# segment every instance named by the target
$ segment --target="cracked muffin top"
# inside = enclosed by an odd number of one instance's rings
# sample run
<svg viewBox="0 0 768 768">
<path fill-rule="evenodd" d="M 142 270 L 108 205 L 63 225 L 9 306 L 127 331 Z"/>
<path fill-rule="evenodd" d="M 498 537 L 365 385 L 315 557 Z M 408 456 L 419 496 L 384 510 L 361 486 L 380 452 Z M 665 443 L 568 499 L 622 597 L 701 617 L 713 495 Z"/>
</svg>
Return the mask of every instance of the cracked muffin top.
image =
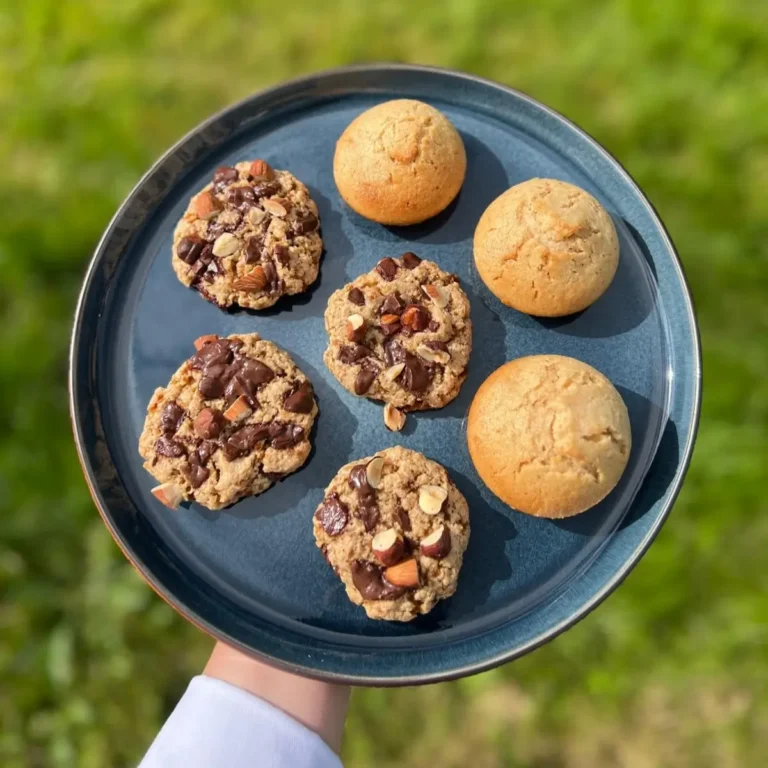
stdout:
<svg viewBox="0 0 768 768">
<path fill-rule="evenodd" d="M 446 208 L 457 195 L 464 180 L 466 169 L 466 154 L 461 137 L 446 116 L 432 106 L 416 100 L 398 99 L 379 104 L 362 113 L 347 127 L 337 142 L 334 160 L 334 178 L 340 194 L 347 204 L 361 216 L 386 225 L 411 225 L 431 218 Z"/>
<path fill-rule="evenodd" d="M 488 377 L 475 395 L 468 417 L 467 436 L 470 455 L 479 474 L 490 490 L 511 507 L 536 517 L 563 518 L 583 512 L 601 501 L 617 484 L 627 464 L 631 448 L 630 424 L 627 409 L 619 393 L 605 376 L 587 364 L 572 358 L 554 355 L 541 355 L 520 358 L 503 365 Z"/>
<path fill-rule="evenodd" d="M 618 265 L 619 251 L 617 234 L 611 217 L 597 200 L 579 187 L 558 180 L 533 179 L 512 187 L 496 199 L 483 213 L 474 234 L 474 257 L 479 274 L 487 286 L 504 304 L 531 315 L 550 317 L 565 316 L 585 309 L 602 295 L 613 279 Z"/>
</svg>

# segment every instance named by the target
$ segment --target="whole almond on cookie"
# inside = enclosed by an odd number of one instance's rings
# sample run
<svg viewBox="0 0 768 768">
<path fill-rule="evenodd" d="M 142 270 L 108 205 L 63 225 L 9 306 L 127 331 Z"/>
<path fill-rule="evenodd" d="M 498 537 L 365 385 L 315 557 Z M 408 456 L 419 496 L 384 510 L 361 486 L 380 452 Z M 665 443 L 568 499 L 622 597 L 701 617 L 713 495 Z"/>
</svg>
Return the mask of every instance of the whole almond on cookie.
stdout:
<svg viewBox="0 0 768 768">
<path fill-rule="evenodd" d="M 258 264 L 253 270 L 233 282 L 233 288 L 240 291 L 253 292 L 262 290 L 268 282 L 264 268 Z"/>
<path fill-rule="evenodd" d="M 218 214 L 222 210 L 222 205 L 211 191 L 206 191 L 199 194 L 194 200 L 194 210 L 196 215 L 201 219 L 207 220 Z"/>
<path fill-rule="evenodd" d="M 256 159 L 251 164 L 249 168 L 249 174 L 254 180 L 261 181 L 271 181 L 274 177 L 274 172 L 267 162 L 262 159 Z"/>
</svg>

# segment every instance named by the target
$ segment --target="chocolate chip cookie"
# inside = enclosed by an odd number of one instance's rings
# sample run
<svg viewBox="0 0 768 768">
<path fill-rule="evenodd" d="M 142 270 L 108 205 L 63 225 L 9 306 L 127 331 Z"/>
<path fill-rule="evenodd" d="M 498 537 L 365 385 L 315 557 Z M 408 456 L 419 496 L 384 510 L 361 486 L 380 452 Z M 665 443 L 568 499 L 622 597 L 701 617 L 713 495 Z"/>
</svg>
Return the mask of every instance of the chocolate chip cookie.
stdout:
<svg viewBox="0 0 768 768">
<path fill-rule="evenodd" d="M 304 184 L 287 171 L 273 169 L 262 159 L 217 168 L 211 182 L 192 199 L 174 234 L 172 253 L 172 267 L 183 284 L 194 287 L 207 299 L 220 307 L 235 305 L 255 309 L 263 309 L 272 305 L 282 296 L 303 292 L 317 278 L 322 247 L 317 207 Z"/>
<path fill-rule="evenodd" d="M 182 364 L 165 388 L 158 388 L 150 400 L 138 452 L 145 460 L 145 468 L 162 484 L 151 491 L 162 503 L 174 509 L 181 501 L 191 499 L 210 509 L 223 508 L 246 496 L 256 495 L 266 490 L 277 480 L 301 467 L 311 451 L 310 434 L 317 410 L 311 383 L 283 350 L 253 333 L 220 338 L 214 335 L 200 337 L 195 342 L 196 354 Z"/>
<path fill-rule="evenodd" d="M 431 610 L 438 601 L 454 594 L 470 531 L 467 503 L 442 466 L 419 453 L 400 447 L 394 447 L 342 467 L 326 489 L 325 496 L 315 513 L 313 523 L 316 543 L 331 566 L 341 579 L 352 602 L 363 607 L 370 618 L 399 621 L 408 621 Z"/>
<path fill-rule="evenodd" d="M 338 290 L 330 297 L 324 317 L 330 343 L 324 355 L 326 365 L 340 383 L 350 392 L 385 402 L 403 410 L 417 410 L 442 407 L 456 397 L 466 376 L 471 347 L 471 328 L 469 301 L 456 276 L 443 271 L 434 263 L 420 259 L 409 251 L 397 259 L 388 257 L 381 260 L 374 269 Z"/>
</svg>

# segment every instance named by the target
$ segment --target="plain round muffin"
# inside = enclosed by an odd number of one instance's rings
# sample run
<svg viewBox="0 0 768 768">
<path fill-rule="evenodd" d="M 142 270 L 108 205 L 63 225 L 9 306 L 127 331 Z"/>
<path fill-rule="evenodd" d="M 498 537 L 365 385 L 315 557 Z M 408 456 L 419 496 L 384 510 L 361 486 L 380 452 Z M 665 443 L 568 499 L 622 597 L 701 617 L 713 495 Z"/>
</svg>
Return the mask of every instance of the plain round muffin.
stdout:
<svg viewBox="0 0 768 768">
<path fill-rule="evenodd" d="M 589 365 L 569 357 L 553 355 L 525 357 L 506 363 L 488 377 L 475 395 L 468 417 L 468 446 L 475 467 L 490 490 L 511 507 L 536 517 L 563 518 L 583 512 L 601 501 L 617 484 L 627 464 L 631 447 L 631 434 L 627 409 L 620 395 L 608 379 Z"/>
<path fill-rule="evenodd" d="M 618 264 L 619 250 L 617 234 L 610 216 L 598 201 L 584 190 L 565 182 L 548 179 L 533 179 L 512 187 L 496 199 L 483 213 L 474 234 L 474 254 L 476 266 L 485 284 L 504 304 L 531 315 L 549 317 L 565 316 L 585 309 L 604 293 L 614 277 Z"/>
<path fill-rule="evenodd" d="M 334 160 L 334 178 L 340 194 L 347 204 L 361 216 L 386 225 L 408 225 L 418 223 L 434 216 L 447 207 L 459 192 L 466 173 L 466 154 L 460 135 L 451 123 L 440 111 L 420 101 L 400 99 L 379 104 L 359 115 L 346 129 L 337 142 Z"/>
</svg>

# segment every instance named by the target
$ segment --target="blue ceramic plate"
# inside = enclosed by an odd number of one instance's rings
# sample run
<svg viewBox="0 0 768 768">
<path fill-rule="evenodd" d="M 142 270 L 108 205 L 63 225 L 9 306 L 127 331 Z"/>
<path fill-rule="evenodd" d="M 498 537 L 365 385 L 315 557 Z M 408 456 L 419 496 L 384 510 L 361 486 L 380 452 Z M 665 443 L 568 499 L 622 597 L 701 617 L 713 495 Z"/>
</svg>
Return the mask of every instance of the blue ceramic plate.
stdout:
<svg viewBox="0 0 768 768">
<path fill-rule="evenodd" d="M 203 123 L 161 158 L 126 199 L 100 242 L 86 277 L 76 316 L 71 354 L 71 405 L 77 446 L 94 499 L 115 540 L 151 586 L 183 615 L 209 633 L 272 663 L 315 677 L 366 684 L 413 684 L 470 674 L 521 655 L 557 635 L 591 610 L 615 588 L 647 549 L 674 503 L 692 452 L 700 401 L 700 352 L 694 313 L 678 257 L 655 211 L 628 175 L 607 152 L 567 120 L 521 93 L 472 76 L 421 67 L 382 65 L 337 70 L 300 79 L 255 95 Z M 255 331 L 285 348 L 314 383 L 320 407 L 312 455 L 303 469 L 266 493 L 215 513 L 197 506 L 170 513 L 149 494 L 154 481 L 142 468 L 137 443 L 149 397 L 191 353 L 196 336 Z M 538 353 L 558 353 L 582 359 L 606 374 L 617 386 L 629 408 L 634 442 L 629 466 L 617 489 L 598 507 L 562 523 L 540 520 L 511 511 L 488 492 L 472 467 L 465 442 L 465 416 L 474 391 L 490 372 L 511 358 Z M 470 504 L 472 533 L 456 595 L 411 624 L 374 622 L 347 600 L 342 586 L 313 544 L 311 518 L 327 484 L 342 464 L 396 443 L 418 450 L 444 464 Z M 380 405 L 346 393 L 323 366 L 324 311 L 329 294 L 383 258 L 409 249 L 459 275 L 470 297 L 475 331 L 470 373 L 459 397 L 446 408 L 410 417 L 405 431 L 397 436 L 384 429 Z M 216 166 L 255 157 L 293 172 L 308 185 L 320 209 L 325 250 L 320 279 L 307 294 L 284 300 L 266 312 L 223 312 L 177 282 L 170 261 L 171 234 L 191 195 L 207 182 Z M 474 274 L 471 244 L 474 228 L 484 208 L 507 187 L 532 177 L 553 177 L 581 185 L 601 200 L 615 219 L 621 248 L 618 274 L 605 296 L 580 315 L 555 321 L 538 320 L 502 306 Z M 415 228 L 386 228 L 362 219 L 343 206 L 333 183 L 332 160 L 336 139 L 355 116 L 373 104 L 396 97 L 421 98 L 445 112 L 462 134 L 468 157 L 468 175 L 458 199 L 439 217 Z"/>
</svg>

